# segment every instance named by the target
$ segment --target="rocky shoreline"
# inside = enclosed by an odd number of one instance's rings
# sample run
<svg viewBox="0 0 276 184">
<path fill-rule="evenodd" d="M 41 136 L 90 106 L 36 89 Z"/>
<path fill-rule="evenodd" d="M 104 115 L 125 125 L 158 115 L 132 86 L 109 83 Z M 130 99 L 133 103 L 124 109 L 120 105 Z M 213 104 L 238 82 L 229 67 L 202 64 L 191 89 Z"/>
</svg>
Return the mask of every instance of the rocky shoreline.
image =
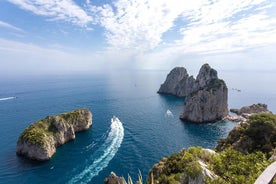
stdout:
<svg viewBox="0 0 276 184">
<path fill-rule="evenodd" d="M 241 123 L 249 120 L 250 116 L 254 114 L 265 113 L 267 113 L 272 114 L 271 110 L 270 112 L 267 105 L 266 104 L 258 103 L 257 104 L 253 104 L 249 106 L 245 106 L 240 108 L 241 109 L 230 109 L 230 112 L 237 114 L 235 115 L 227 115 L 223 120 L 233 121 L 236 122 Z"/>
</svg>

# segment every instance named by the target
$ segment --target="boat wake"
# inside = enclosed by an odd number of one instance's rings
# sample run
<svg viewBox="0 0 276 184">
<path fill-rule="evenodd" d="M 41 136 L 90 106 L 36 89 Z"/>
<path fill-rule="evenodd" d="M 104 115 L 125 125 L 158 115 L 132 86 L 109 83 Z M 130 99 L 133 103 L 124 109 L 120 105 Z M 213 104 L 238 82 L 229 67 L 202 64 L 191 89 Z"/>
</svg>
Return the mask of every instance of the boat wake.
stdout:
<svg viewBox="0 0 276 184">
<path fill-rule="evenodd" d="M 0 101 L 11 100 L 11 99 L 15 99 L 17 97 L 7 97 L 5 98 L 0 98 Z"/>
<path fill-rule="evenodd" d="M 110 131 L 107 138 L 104 143 L 102 147 L 97 150 L 95 154 L 93 154 L 90 160 L 94 161 L 88 166 L 80 173 L 73 177 L 69 182 L 70 183 L 88 183 L 93 177 L 98 175 L 98 173 L 106 167 L 107 167 L 109 163 L 115 155 L 120 147 L 124 137 L 124 130 L 123 126 L 121 122 L 118 118 L 114 116 L 111 120 Z M 95 159 L 94 156 L 98 154 L 102 153 L 99 157 Z"/>
</svg>

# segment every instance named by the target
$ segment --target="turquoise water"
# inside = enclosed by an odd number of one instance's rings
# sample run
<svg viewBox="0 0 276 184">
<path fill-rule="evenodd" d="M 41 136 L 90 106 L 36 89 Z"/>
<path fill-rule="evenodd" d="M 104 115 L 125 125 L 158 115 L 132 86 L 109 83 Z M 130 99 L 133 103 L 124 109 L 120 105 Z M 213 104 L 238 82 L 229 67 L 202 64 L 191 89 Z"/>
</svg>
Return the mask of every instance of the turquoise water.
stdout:
<svg viewBox="0 0 276 184">
<path fill-rule="evenodd" d="M 111 171 L 115 171 L 118 175 L 126 177 L 129 173 L 135 179 L 139 169 L 145 179 L 150 168 L 163 157 L 179 150 L 183 147 L 198 146 L 213 148 L 216 144 L 218 138 L 225 137 L 235 124 L 230 122 L 222 122 L 214 124 L 198 125 L 183 122 L 177 119 L 183 108 L 183 100 L 170 96 L 160 95 L 156 93 L 160 85 L 164 81 L 167 71 L 134 71 L 105 74 L 100 74 L 57 76 L 6 78 L 0 79 L 0 139 L 0 183 L 92 183 L 97 184 L 103 183 L 103 179 L 108 176 Z M 15 152 L 17 139 L 20 134 L 30 123 L 49 115 L 53 115 L 83 107 L 89 108 L 93 114 L 93 124 L 91 129 L 77 134 L 76 139 L 58 148 L 56 153 L 50 161 L 42 163 L 27 160 L 21 157 L 16 156 Z M 237 107 L 259 102 L 267 103 L 272 111 L 275 112 L 276 102 L 275 89 L 268 85 L 275 81 L 274 74 L 259 75 L 258 81 L 264 80 L 260 85 L 256 85 L 256 80 L 250 81 L 252 77 L 249 73 L 237 77 L 236 73 L 220 72 L 221 76 L 225 79 L 229 89 L 229 107 Z M 118 117 L 119 121 L 111 123 L 113 115 Z M 240 88 L 240 93 L 230 88 Z M 257 76 L 253 72 L 252 76 Z"/>
</svg>

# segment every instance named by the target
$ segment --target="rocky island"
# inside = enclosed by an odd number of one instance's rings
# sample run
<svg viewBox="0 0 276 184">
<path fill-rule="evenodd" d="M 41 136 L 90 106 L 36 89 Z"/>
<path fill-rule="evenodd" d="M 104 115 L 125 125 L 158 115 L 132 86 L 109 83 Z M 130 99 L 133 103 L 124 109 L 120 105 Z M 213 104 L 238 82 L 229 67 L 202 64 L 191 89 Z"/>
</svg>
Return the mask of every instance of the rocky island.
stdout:
<svg viewBox="0 0 276 184">
<path fill-rule="evenodd" d="M 26 157 L 34 160 L 43 161 L 49 160 L 53 155 L 56 151 L 56 147 L 60 146 L 69 141 L 75 139 L 75 133 L 80 131 L 87 130 L 92 124 L 92 113 L 87 109 L 80 109 L 53 116 L 49 116 L 32 124 L 24 130 L 18 139 L 17 144 L 16 151 L 17 155 L 22 155 Z"/>
<path fill-rule="evenodd" d="M 182 114 L 180 115 L 180 119 L 197 123 L 215 122 L 216 121 L 221 120 L 228 115 L 228 89 L 224 81 L 217 76 L 217 71 L 209 66 L 209 64 L 204 64 L 201 68 L 195 80 L 193 76 L 189 76 L 185 68 L 183 67 L 176 67 L 168 74 L 166 79 L 158 91 L 157 93 L 174 95 L 175 96 L 185 98 L 184 110 Z"/>
</svg>

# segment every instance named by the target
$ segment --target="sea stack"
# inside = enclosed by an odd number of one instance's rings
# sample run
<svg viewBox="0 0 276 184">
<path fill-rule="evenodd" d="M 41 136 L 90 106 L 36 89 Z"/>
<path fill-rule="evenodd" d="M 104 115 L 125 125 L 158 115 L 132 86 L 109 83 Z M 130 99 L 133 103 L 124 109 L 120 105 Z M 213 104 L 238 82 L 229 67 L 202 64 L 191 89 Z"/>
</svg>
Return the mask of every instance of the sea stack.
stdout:
<svg viewBox="0 0 276 184">
<path fill-rule="evenodd" d="M 24 156 L 30 159 L 41 161 L 45 161 L 50 159 L 56 151 L 56 147 L 60 146 L 69 141 L 75 139 L 75 133 L 81 131 L 87 130 L 92 124 L 92 113 L 87 109 L 80 109 L 53 116 L 49 116 L 32 124 L 24 130 L 18 139 L 17 143 L 16 154 Z"/>
<path fill-rule="evenodd" d="M 163 94 L 168 94 L 183 98 L 184 98 L 188 95 L 195 90 L 194 88 L 195 78 L 194 80 L 193 76 L 189 76 L 186 69 L 183 67 L 175 67 L 167 76 L 167 77 L 164 83 L 163 83 L 158 91 L 158 93 Z"/>
<path fill-rule="evenodd" d="M 170 94 L 179 97 L 185 97 L 184 112 L 180 115 L 180 119 L 187 121 L 198 123 L 202 123 L 213 122 L 221 120 L 228 115 L 228 89 L 224 81 L 218 78 L 217 71 L 209 66 L 209 64 L 204 64 L 201 68 L 196 78 L 196 79 L 188 75 L 185 68 L 180 69 L 186 72 L 176 72 L 177 67 L 171 71 L 167 77 L 165 82 L 161 86 L 158 93 Z M 182 74 L 185 73 L 185 75 Z"/>
</svg>

